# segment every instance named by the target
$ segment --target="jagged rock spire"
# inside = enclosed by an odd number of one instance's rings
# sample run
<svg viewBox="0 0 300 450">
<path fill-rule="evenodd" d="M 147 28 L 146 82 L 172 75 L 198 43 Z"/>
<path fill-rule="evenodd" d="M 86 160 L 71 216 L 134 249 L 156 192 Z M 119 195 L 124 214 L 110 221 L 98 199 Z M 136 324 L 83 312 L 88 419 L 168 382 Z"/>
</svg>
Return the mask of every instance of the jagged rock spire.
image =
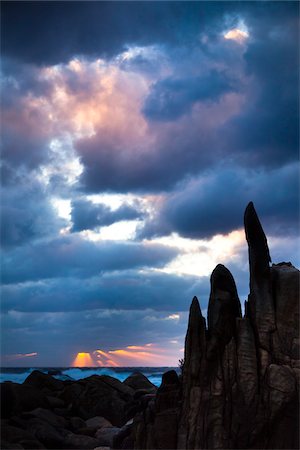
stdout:
<svg viewBox="0 0 300 450">
<path fill-rule="evenodd" d="M 266 237 L 252 202 L 250 202 L 245 210 L 244 221 L 246 238 L 248 243 L 249 257 L 250 279 L 249 309 L 248 313 L 252 321 L 256 335 L 262 348 L 269 352 L 270 350 L 270 333 L 274 331 L 276 327 L 275 322 L 275 314 L 272 293 L 272 287 L 270 269 L 269 264 L 271 260 Z"/>
<path fill-rule="evenodd" d="M 269 267 L 270 258 L 267 240 L 255 210 L 252 201 L 245 210 L 245 231 L 249 247 L 250 291 L 245 317 L 241 317 L 240 305 L 233 277 L 226 267 L 218 264 L 211 276 L 211 291 L 208 309 L 208 330 L 206 331 L 198 300 L 195 296 L 191 305 L 185 345 L 185 360 L 183 374 L 178 381 L 174 374 L 168 374 L 158 392 L 154 408 L 150 405 L 139 417 L 134 448 L 185 449 L 234 449 L 238 448 L 249 449 L 299 449 L 299 443 L 299 331 L 299 271 L 289 263 L 283 263 Z M 143 428 L 138 428 L 142 422 Z"/>
<path fill-rule="evenodd" d="M 198 379 L 200 374 L 201 360 L 205 352 L 205 333 L 206 327 L 205 320 L 202 315 L 199 303 L 197 297 L 195 296 L 191 304 L 190 309 L 188 327 L 185 343 L 184 374 L 188 373 L 189 377 L 193 378 Z"/>
</svg>

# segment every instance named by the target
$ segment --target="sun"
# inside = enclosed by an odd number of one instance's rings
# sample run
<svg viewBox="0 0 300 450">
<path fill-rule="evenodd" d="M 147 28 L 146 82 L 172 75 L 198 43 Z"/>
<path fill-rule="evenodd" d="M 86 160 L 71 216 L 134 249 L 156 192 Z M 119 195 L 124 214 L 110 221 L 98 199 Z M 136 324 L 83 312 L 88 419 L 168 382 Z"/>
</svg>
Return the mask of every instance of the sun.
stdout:
<svg viewBox="0 0 300 450">
<path fill-rule="evenodd" d="M 88 367 L 95 366 L 95 364 L 89 352 L 78 352 L 72 364 L 73 367 Z"/>
</svg>

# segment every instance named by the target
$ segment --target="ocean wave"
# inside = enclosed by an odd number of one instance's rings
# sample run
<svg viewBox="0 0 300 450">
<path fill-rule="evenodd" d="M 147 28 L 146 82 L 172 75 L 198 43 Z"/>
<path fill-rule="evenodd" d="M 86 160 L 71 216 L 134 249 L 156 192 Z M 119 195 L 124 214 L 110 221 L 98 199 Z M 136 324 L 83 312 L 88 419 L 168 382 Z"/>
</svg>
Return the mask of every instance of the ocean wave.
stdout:
<svg viewBox="0 0 300 450">
<path fill-rule="evenodd" d="M 136 368 L 138 367 L 130 368 L 124 368 L 120 367 L 112 368 L 107 367 L 99 368 L 78 368 L 71 367 L 67 368 L 59 368 L 55 369 L 56 374 L 52 374 L 55 378 L 63 380 L 69 379 L 70 380 L 78 380 L 86 378 L 93 375 L 108 375 L 117 379 L 122 382 L 129 376 L 136 371 L 142 372 L 154 385 L 159 386 L 161 383 L 162 375 L 168 368 L 163 371 L 159 368 Z M 35 370 L 38 370 L 44 373 L 53 372 L 53 368 L 6 368 L 1 370 L 0 377 L 0 382 L 9 381 L 19 383 L 23 383 L 28 376 Z"/>
</svg>

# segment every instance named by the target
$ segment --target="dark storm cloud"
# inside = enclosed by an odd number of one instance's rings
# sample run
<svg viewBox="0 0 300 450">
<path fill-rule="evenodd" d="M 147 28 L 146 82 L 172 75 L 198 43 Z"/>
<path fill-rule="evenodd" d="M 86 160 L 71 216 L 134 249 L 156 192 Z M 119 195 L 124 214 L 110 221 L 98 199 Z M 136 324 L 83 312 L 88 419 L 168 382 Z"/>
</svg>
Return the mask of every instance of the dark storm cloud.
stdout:
<svg viewBox="0 0 300 450">
<path fill-rule="evenodd" d="M 151 308 L 158 311 L 171 310 L 185 310 L 188 302 L 196 295 L 200 296 L 206 302 L 209 286 L 209 277 L 182 276 L 148 271 L 125 271 L 100 274 L 96 276 L 82 280 L 73 277 L 52 279 L 23 284 L 7 285 L 3 287 L 3 301 L 2 307 L 3 311 L 13 310 L 27 312 L 49 312 L 80 311 L 109 308 L 130 310 Z"/>
<path fill-rule="evenodd" d="M 49 83 L 39 80 L 34 66 L 26 63 L 19 71 L 20 63 L 13 62 L 13 58 L 47 64 L 65 61 L 79 54 L 89 57 L 117 54 L 128 44 L 149 45 L 158 44 L 169 63 L 170 77 L 153 79 L 153 87 L 143 106 L 146 118 L 156 120 L 149 132 L 157 139 L 145 153 L 138 148 L 134 151 L 125 141 L 121 148 L 105 130 L 96 130 L 93 137 L 79 140 L 75 145 L 85 169 L 81 177 L 82 189 L 88 192 L 114 191 L 127 192 L 131 190 L 150 191 L 169 189 L 184 177 L 198 173 L 214 165 L 223 159 L 234 161 L 242 166 L 277 166 L 298 158 L 298 91 L 297 4 L 276 2 L 266 4 L 229 2 L 87 2 L 2 2 L 3 15 L 2 40 L 6 77 L 5 101 L 3 142 L 4 174 L 9 176 L 9 170 L 18 165 L 31 169 L 49 161 L 49 144 L 52 137 L 47 116 L 26 102 L 23 93 L 34 92 L 37 97 L 48 95 L 51 90 Z M 190 123 L 187 114 L 195 104 L 215 101 L 230 90 L 246 95 L 242 110 L 211 127 L 207 127 L 207 118 L 212 112 L 201 109 Z M 89 94 L 88 70 L 83 79 L 65 67 L 64 72 L 67 91 L 78 98 Z M 249 30 L 244 56 L 238 43 L 225 41 L 222 34 L 225 30 L 238 25 L 243 18 Z M 242 90 L 244 77 L 252 77 L 247 91 Z M 165 120 L 173 120 L 174 128 L 164 128 Z M 139 71 L 139 64 L 134 65 L 134 70 Z"/>
<path fill-rule="evenodd" d="M 84 199 L 81 199 L 72 201 L 71 219 L 73 223 L 72 230 L 73 232 L 92 229 L 103 226 L 107 226 L 119 221 L 141 219 L 143 215 L 138 209 L 128 204 L 124 204 L 115 210 L 112 210 L 107 206 L 103 204 L 96 204 Z"/>
<path fill-rule="evenodd" d="M 299 26 L 299 12 L 284 18 L 280 21 L 270 17 L 264 20 L 253 15 L 249 16 L 250 41 L 244 56 L 246 67 L 246 73 L 254 78 L 254 86 L 245 109 L 235 118 L 224 127 L 223 134 L 228 146 L 233 145 L 240 149 L 239 161 L 243 164 L 277 166 L 298 159 L 299 153 Z M 299 3 L 292 6 L 290 4 L 287 9 L 299 8 Z"/>
<path fill-rule="evenodd" d="M 143 110 L 144 114 L 151 120 L 158 120 L 165 121 L 174 120 L 186 113 L 190 110 L 194 103 L 199 101 L 210 102 L 215 102 L 223 95 L 228 92 L 235 90 L 234 81 L 227 78 L 226 75 L 214 70 L 204 77 L 184 78 L 177 79 L 175 78 L 167 78 L 159 81 L 152 86 L 150 93 L 145 102 Z"/>
<path fill-rule="evenodd" d="M 187 116 L 179 126 L 175 123 L 169 128 L 153 129 L 153 136 L 156 136 L 156 143 L 145 151 L 143 147 L 148 142 L 142 142 L 138 147 L 133 149 L 125 142 L 121 148 L 115 135 L 106 130 L 101 130 L 90 138 L 79 140 L 76 144 L 76 149 L 81 159 L 84 169 L 80 179 L 82 187 L 86 192 L 95 193 L 104 191 L 127 192 L 133 191 L 142 192 L 152 192 L 169 189 L 180 180 L 190 174 L 196 173 L 213 165 L 221 156 L 215 133 L 207 133 L 207 117 L 200 123 L 197 117 L 192 119 Z"/>
<path fill-rule="evenodd" d="M 26 245 L 15 249 L 3 255 L 2 264 L 2 280 L 4 284 L 59 277 L 62 273 L 66 277 L 70 276 L 84 278 L 100 274 L 104 271 L 111 271 L 131 268 L 160 267 L 164 265 L 177 255 L 177 251 L 169 247 L 155 244 L 125 243 L 110 241 L 91 242 L 83 239 L 77 235 L 61 237 L 45 242 L 36 242 L 34 246 Z"/>
<path fill-rule="evenodd" d="M 56 211 L 51 203 L 47 192 L 42 184 L 35 180 L 15 174 L 14 183 L 2 189 L 1 196 L 1 244 L 5 249 L 9 248 L 19 246 L 39 238 L 56 234 L 60 228 L 66 225 L 65 221 L 57 217 Z"/>
<path fill-rule="evenodd" d="M 268 228 L 268 233 L 285 235 L 297 233 L 299 222 L 299 176 L 298 163 L 268 172 L 247 172 L 243 170 L 222 169 L 215 173 L 189 182 L 186 186 L 169 195 L 155 219 L 146 221 L 145 228 L 141 230 L 142 237 L 168 235 L 172 232 L 177 232 L 182 236 L 194 238 L 208 238 L 219 233 L 225 234 L 235 229 L 243 228 L 243 212 L 249 201 L 253 201 L 261 219 Z"/>
<path fill-rule="evenodd" d="M 147 45 L 155 43 L 177 44 L 181 45 L 192 41 L 196 35 L 211 25 L 210 19 L 218 20 L 226 9 L 221 1 L 215 5 L 208 2 L 150 2 L 71 2 L 64 1 L 56 2 L 15 2 L 3 1 L 2 6 L 2 54 L 25 61 L 40 64 L 51 64 L 66 61 L 75 55 L 100 56 L 108 57 L 121 52 L 128 44 L 141 45 Z"/>
</svg>

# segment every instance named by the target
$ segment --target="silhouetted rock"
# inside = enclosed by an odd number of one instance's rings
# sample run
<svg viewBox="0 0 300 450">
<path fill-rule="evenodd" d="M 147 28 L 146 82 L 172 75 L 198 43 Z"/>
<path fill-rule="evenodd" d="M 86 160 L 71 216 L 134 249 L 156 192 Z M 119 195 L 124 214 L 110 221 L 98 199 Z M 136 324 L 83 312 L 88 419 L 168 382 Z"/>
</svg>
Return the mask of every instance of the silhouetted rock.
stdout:
<svg viewBox="0 0 300 450">
<path fill-rule="evenodd" d="M 120 428 L 116 427 L 105 427 L 101 428 L 97 431 L 95 436 L 98 442 L 98 445 L 113 447 L 113 441 L 115 436 L 120 432 Z"/>
<path fill-rule="evenodd" d="M 207 351 L 207 359 L 214 359 L 217 353 L 218 352 L 222 353 L 224 348 L 235 334 L 235 321 L 237 317 L 241 317 L 241 309 L 236 287 L 232 274 L 230 272 L 225 266 L 218 264 L 212 273 L 211 278 L 211 290 L 208 308 L 208 329 L 209 341 Z"/>
<path fill-rule="evenodd" d="M 147 377 L 140 372 L 137 371 L 135 372 L 125 379 L 123 383 L 125 384 L 136 391 L 137 390 L 145 390 L 143 391 L 149 390 L 154 391 L 156 390 L 156 386 L 149 381 Z"/>
<path fill-rule="evenodd" d="M 47 408 L 49 405 L 46 396 L 38 389 L 30 385 L 27 385 L 9 382 L 5 382 L 0 384 L 1 390 L 1 418 L 7 418 L 12 416 L 12 415 L 20 413 L 24 411 L 29 411 L 34 409 L 38 407 Z"/>
<path fill-rule="evenodd" d="M 108 376 L 99 376 L 95 375 L 67 385 L 60 395 L 60 397 L 71 409 L 73 415 L 77 415 L 85 420 L 98 416 L 102 416 L 114 425 L 119 426 L 124 425 L 129 418 L 128 413 L 130 406 L 134 404 L 134 390 L 118 380 Z"/>
<path fill-rule="evenodd" d="M 41 390 L 46 389 L 53 391 L 56 391 L 61 390 L 65 387 L 62 381 L 56 379 L 49 374 L 46 374 L 37 370 L 34 370 L 25 380 L 23 384 L 25 385 L 29 385 Z"/>
<path fill-rule="evenodd" d="M 65 448 L 74 449 L 78 449 L 82 450 L 89 449 L 93 449 L 100 445 L 97 439 L 89 436 L 70 433 L 69 433 L 66 437 L 64 441 Z"/>
<path fill-rule="evenodd" d="M 37 449 L 41 449 L 45 448 L 43 444 L 37 440 L 33 434 L 26 430 L 21 429 L 13 426 L 6 425 L 5 427 L 1 427 L 1 444 L 1 448 L 6 448 L 2 444 L 4 442 L 6 443 L 5 446 L 12 449 L 14 448 Z"/>
<path fill-rule="evenodd" d="M 53 413 L 52 411 L 42 408 L 37 408 L 29 412 L 23 414 L 23 417 L 34 417 L 39 419 L 50 424 L 52 426 L 56 428 L 64 428 L 68 425 L 66 419 Z"/>
<path fill-rule="evenodd" d="M 171 378 L 169 373 L 164 376 L 162 386 L 158 389 L 155 401 L 150 401 L 145 409 L 134 418 L 134 448 L 181 449 L 299 449 L 299 381 L 300 377 L 299 354 L 299 271 L 288 262 L 269 266 L 270 258 L 266 237 L 251 202 L 245 211 L 245 228 L 249 249 L 250 279 L 250 292 L 243 319 L 234 280 L 229 271 L 222 265 L 217 266 L 211 275 L 211 290 L 208 309 L 208 331 L 196 296 L 192 301 L 185 344 L 185 357 L 181 382 L 163 382 Z"/>
<path fill-rule="evenodd" d="M 69 421 L 72 432 L 73 430 L 76 433 L 78 429 L 82 428 L 86 426 L 86 422 L 82 419 L 79 417 L 71 417 Z"/>
<path fill-rule="evenodd" d="M 272 293 L 272 287 L 271 274 L 269 264 L 271 261 L 266 237 L 255 210 L 252 202 L 250 202 L 245 210 L 244 219 L 246 239 L 248 243 L 250 276 L 250 293 L 248 299 L 248 309 L 252 324 L 261 348 L 269 353 L 270 351 L 270 335 L 276 328 L 275 320 L 274 299 Z M 260 362 L 264 368 L 270 360 L 267 355 L 263 355 Z"/>
<path fill-rule="evenodd" d="M 27 430 L 40 442 L 47 448 L 64 448 L 64 443 L 67 430 L 57 429 L 49 423 L 41 419 L 37 418 L 32 418 L 27 421 Z"/>
<path fill-rule="evenodd" d="M 98 416 L 90 418 L 86 421 L 85 422 L 86 426 L 90 427 L 94 427 L 97 429 L 105 427 L 112 427 L 113 425 L 107 420 L 104 417 Z"/>
</svg>

